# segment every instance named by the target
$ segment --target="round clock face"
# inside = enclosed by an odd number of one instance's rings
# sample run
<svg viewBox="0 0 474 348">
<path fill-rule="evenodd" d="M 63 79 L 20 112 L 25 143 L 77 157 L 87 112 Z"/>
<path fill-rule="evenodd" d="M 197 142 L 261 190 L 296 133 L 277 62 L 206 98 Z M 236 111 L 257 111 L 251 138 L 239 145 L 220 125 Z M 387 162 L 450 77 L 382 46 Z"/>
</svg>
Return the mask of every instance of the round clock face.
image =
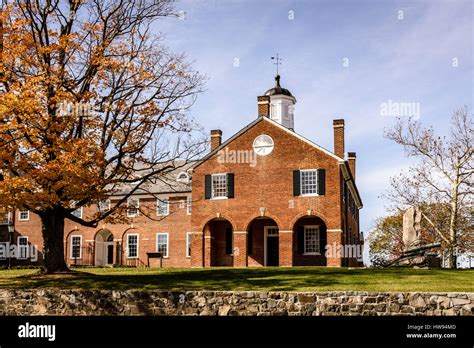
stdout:
<svg viewBox="0 0 474 348">
<path fill-rule="evenodd" d="M 253 143 L 253 148 L 256 154 L 261 156 L 265 156 L 269 154 L 273 151 L 274 145 L 273 139 L 269 136 L 264 134 L 257 137 L 256 137 Z"/>
</svg>

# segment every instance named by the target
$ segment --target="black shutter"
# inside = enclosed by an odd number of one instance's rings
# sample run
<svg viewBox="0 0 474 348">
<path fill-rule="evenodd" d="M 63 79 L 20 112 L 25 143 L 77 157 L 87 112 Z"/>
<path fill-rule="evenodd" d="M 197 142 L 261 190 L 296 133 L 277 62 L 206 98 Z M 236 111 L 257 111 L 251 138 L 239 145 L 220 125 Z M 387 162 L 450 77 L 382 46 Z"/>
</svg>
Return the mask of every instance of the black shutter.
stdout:
<svg viewBox="0 0 474 348">
<path fill-rule="evenodd" d="M 253 253 L 253 231 L 251 227 L 248 232 L 247 241 L 247 254 L 250 255 Z"/>
<path fill-rule="evenodd" d="M 227 176 L 227 197 L 230 198 L 234 198 L 234 174 L 232 173 L 228 173 Z"/>
<path fill-rule="evenodd" d="M 325 169 L 318 169 L 318 195 L 325 195 Z"/>
<path fill-rule="evenodd" d="M 300 171 L 298 170 L 294 170 L 293 173 L 293 192 L 294 196 L 299 196 L 300 194 Z"/>
<path fill-rule="evenodd" d="M 205 175 L 205 199 L 210 199 L 212 195 L 212 176 L 210 175 Z"/>
<path fill-rule="evenodd" d="M 233 237 L 232 228 L 226 228 L 226 236 L 225 243 L 226 254 L 232 254 L 232 241 Z"/>
<path fill-rule="evenodd" d="M 299 254 L 303 254 L 304 252 L 304 226 L 298 226 L 297 231 L 297 248 L 298 246 L 297 253 Z"/>
<path fill-rule="evenodd" d="M 325 225 L 321 225 L 319 226 L 320 236 L 320 251 L 321 255 L 325 256 L 325 249 L 327 242 L 327 234 L 326 227 Z"/>
</svg>

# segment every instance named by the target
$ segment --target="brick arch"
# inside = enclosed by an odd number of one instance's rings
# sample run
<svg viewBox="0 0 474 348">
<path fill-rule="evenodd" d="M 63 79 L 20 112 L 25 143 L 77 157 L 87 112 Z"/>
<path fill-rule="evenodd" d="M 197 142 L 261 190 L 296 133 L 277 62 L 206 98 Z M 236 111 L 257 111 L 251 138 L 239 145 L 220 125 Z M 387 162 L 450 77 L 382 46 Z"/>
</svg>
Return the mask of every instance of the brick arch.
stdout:
<svg viewBox="0 0 474 348">
<path fill-rule="evenodd" d="M 280 220 L 280 219 L 275 216 L 274 215 L 265 213 L 266 214 L 264 216 L 260 216 L 262 215 L 255 216 L 249 220 L 245 226 L 245 231 L 248 231 L 251 225 L 256 219 L 261 218 L 267 218 L 273 220 L 277 225 L 279 229 L 282 229 L 282 224 Z"/>
<path fill-rule="evenodd" d="M 199 226 L 200 226 L 198 230 L 199 232 L 203 232 L 206 225 L 211 221 L 218 219 L 215 215 L 214 217 L 209 217 L 203 220 Z M 231 218 L 227 215 L 220 214 L 219 220 L 220 219 L 224 219 L 228 221 L 231 225 L 232 226 L 232 230 L 235 231 L 236 229 L 236 225 L 232 218 Z"/>
<path fill-rule="evenodd" d="M 320 213 L 308 215 L 307 212 L 302 213 L 298 214 L 291 220 L 290 224 L 290 228 L 293 229 L 295 225 L 301 218 L 308 217 L 314 217 L 319 218 L 323 221 L 327 228 L 329 228 L 329 225 L 327 217 L 323 214 Z"/>
<path fill-rule="evenodd" d="M 108 233 L 115 237 L 112 231 L 108 229 L 104 228 L 102 228 L 98 230 L 94 233 L 93 240 L 94 240 L 94 244 L 99 233 L 104 232 L 110 232 Z"/>
</svg>

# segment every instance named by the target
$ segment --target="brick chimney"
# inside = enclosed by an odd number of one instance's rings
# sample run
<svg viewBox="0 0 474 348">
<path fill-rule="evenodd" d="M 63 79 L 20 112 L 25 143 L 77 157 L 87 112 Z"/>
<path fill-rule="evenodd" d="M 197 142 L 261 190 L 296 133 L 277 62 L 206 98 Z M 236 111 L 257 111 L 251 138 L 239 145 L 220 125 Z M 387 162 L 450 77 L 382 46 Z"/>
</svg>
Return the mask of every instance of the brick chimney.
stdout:
<svg viewBox="0 0 474 348">
<path fill-rule="evenodd" d="M 356 152 L 348 152 L 348 161 L 351 172 L 354 179 L 355 181 L 356 173 Z"/>
<path fill-rule="evenodd" d="M 270 115 L 270 96 L 259 96 L 257 97 L 258 101 L 258 114 L 259 118 L 261 116 L 269 117 Z"/>
<path fill-rule="evenodd" d="M 218 129 L 214 130 L 211 130 L 210 136 L 211 146 L 211 151 L 212 151 L 221 145 L 222 141 L 222 131 Z"/>
<path fill-rule="evenodd" d="M 334 136 L 334 154 L 339 157 L 344 158 L 344 151 L 345 153 L 344 145 L 344 119 L 335 119 L 337 120 L 333 120 Z"/>
</svg>

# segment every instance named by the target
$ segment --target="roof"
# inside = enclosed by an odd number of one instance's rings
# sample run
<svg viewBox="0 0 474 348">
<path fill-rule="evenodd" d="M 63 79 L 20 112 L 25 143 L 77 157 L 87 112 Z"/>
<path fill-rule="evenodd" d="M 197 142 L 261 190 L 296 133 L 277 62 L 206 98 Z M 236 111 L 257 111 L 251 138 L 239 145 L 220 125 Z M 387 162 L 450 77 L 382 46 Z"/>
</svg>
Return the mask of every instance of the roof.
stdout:
<svg viewBox="0 0 474 348">
<path fill-rule="evenodd" d="M 269 118 L 264 116 L 260 116 L 224 142 L 218 147 L 212 151 L 200 160 L 195 163 L 192 167 L 193 169 L 198 167 L 202 163 L 220 151 L 220 150 L 225 148 L 228 144 L 253 127 L 257 124 L 261 122 L 268 122 L 297 138 L 318 149 L 328 155 L 339 161 L 344 161 L 344 159 L 336 155 L 330 151 L 317 144 L 289 129 L 283 126 L 277 122 Z"/>
<path fill-rule="evenodd" d="M 274 87 L 270 89 L 268 89 L 265 93 L 265 95 L 270 96 L 277 95 L 281 95 L 292 96 L 291 92 L 287 89 L 281 87 L 280 82 L 280 75 L 275 76 L 275 80 L 276 82 Z"/>
<path fill-rule="evenodd" d="M 133 195 L 142 194 L 177 193 L 191 192 L 191 174 L 190 170 L 197 161 L 176 160 L 159 163 L 154 169 L 163 168 L 163 172 L 143 184 L 140 189 L 137 189 Z M 114 189 L 113 195 L 123 195 L 128 193 L 133 190 L 134 186 L 133 184 L 122 184 Z M 140 175 L 147 175 L 152 169 L 146 169 L 144 165 L 138 165 L 136 170 L 140 171 L 140 167 L 144 168 Z M 187 175 L 188 180 L 178 180 L 178 176 L 184 173 Z"/>
</svg>

